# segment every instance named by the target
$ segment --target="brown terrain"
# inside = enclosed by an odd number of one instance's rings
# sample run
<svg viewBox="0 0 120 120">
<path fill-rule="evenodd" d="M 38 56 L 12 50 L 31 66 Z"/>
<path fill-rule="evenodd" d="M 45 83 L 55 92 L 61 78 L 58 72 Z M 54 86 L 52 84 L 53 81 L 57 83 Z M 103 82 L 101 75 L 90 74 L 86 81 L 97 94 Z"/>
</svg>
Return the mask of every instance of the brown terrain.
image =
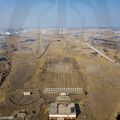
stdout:
<svg viewBox="0 0 120 120">
<path fill-rule="evenodd" d="M 56 95 L 44 95 L 41 93 L 36 93 L 30 96 L 25 97 L 20 93 L 16 92 L 17 89 L 21 89 L 28 88 L 32 89 L 47 88 L 82 88 L 88 92 L 84 95 L 85 94 L 75 95 L 71 95 L 72 100 L 80 105 L 80 109 L 81 113 L 78 115 L 77 120 L 117 120 L 116 117 L 120 110 L 120 64 L 116 64 L 120 62 L 120 50 L 119 45 L 117 48 L 113 47 L 108 47 L 108 45 L 94 42 L 91 40 L 89 43 L 97 49 L 109 57 L 117 62 L 112 63 L 100 55 L 84 43 L 90 39 L 88 38 L 96 34 L 91 30 L 84 31 L 84 36 L 80 37 L 73 35 L 69 32 L 66 34 L 58 34 L 55 30 L 55 32 L 47 31 L 46 35 L 42 35 L 36 39 L 36 31 L 33 31 L 17 38 L 18 39 L 17 43 L 13 41 L 16 49 L 11 49 L 12 55 L 10 56 L 12 59 L 12 67 L 8 75 L 2 83 L 0 87 L 0 116 L 12 115 L 14 111 L 19 110 L 25 109 L 32 116 L 30 120 L 48 120 L 48 113 L 47 106 L 49 102 L 54 101 Z M 114 36 L 109 32 L 100 33 L 105 36 L 107 42 L 110 36 Z M 25 39 L 30 39 L 26 42 L 25 44 Z M 35 113 L 36 115 L 32 114 Z"/>
</svg>

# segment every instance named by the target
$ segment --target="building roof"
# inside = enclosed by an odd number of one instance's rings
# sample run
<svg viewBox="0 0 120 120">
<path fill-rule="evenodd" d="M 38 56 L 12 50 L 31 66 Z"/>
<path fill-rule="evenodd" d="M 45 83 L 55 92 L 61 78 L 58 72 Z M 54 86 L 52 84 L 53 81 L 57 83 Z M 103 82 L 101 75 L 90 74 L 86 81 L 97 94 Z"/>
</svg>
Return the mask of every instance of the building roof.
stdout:
<svg viewBox="0 0 120 120">
<path fill-rule="evenodd" d="M 76 108 L 74 103 L 60 103 L 54 102 L 56 103 L 51 103 L 49 106 L 49 114 L 56 115 L 76 115 Z"/>
</svg>

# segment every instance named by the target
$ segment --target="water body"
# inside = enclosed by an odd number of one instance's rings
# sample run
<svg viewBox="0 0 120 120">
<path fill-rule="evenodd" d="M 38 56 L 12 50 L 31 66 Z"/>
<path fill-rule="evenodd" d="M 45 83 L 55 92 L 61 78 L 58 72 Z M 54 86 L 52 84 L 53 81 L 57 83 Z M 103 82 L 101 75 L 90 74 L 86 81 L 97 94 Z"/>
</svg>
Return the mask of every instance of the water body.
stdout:
<svg viewBox="0 0 120 120">
<path fill-rule="evenodd" d="M 20 43 L 30 43 L 36 41 L 36 39 L 27 39 L 23 41 L 20 41 Z"/>
<path fill-rule="evenodd" d="M 103 39 L 93 38 L 91 41 L 91 43 L 97 45 L 101 45 L 108 48 L 120 50 L 120 41 L 115 41 Z"/>
<path fill-rule="evenodd" d="M 93 41 L 95 41 L 99 43 L 114 44 L 120 44 L 120 41 L 115 41 L 103 39 L 93 38 Z"/>
</svg>

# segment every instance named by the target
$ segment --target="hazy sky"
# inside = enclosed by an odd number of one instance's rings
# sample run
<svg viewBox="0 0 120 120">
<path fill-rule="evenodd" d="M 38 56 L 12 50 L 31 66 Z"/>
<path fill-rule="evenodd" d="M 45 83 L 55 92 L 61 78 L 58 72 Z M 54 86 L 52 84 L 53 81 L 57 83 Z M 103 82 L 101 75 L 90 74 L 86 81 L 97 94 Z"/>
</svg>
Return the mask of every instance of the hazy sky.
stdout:
<svg viewBox="0 0 120 120">
<path fill-rule="evenodd" d="M 58 26 L 63 27 L 111 27 L 120 27 L 120 0 L 0 0 L 0 28 L 4 28 L 33 27 L 54 27 Z"/>
</svg>

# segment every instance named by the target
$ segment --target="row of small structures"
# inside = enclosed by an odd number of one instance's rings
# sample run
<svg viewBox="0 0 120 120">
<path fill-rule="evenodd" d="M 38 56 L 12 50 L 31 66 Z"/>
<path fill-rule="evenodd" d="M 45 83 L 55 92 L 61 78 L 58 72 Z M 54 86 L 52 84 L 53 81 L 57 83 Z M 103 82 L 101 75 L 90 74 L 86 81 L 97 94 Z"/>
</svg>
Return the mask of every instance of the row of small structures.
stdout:
<svg viewBox="0 0 120 120">
<path fill-rule="evenodd" d="M 41 90 L 43 94 L 58 94 L 58 96 L 56 98 L 56 102 L 53 102 L 48 105 L 48 112 L 49 120 L 57 120 L 61 119 L 59 120 L 70 119 L 76 119 L 77 115 L 77 111 L 78 111 L 76 107 L 76 104 L 71 102 L 71 97 L 70 99 L 69 94 L 81 94 L 83 93 L 83 89 L 81 88 L 45 88 L 43 89 L 18 89 L 17 92 L 22 92 L 24 96 L 32 95 L 32 93 L 37 92 L 41 92 Z"/>
<path fill-rule="evenodd" d="M 46 93 L 50 94 L 49 93 L 57 94 L 62 93 L 75 94 L 79 94 L 83 93 L 84 90 L 81 88 L 48 88 L 40 89 L 42 88 L 38 89 L 17 89 L 16 92 L 20 92 L 24 94 L 24 95 L 30 95 L 35 92 L 42 92 L 44 94 L 48 94 Z M 26 93 L 27 94 L 25 94 L 25 93 Z"/>
</svg>

